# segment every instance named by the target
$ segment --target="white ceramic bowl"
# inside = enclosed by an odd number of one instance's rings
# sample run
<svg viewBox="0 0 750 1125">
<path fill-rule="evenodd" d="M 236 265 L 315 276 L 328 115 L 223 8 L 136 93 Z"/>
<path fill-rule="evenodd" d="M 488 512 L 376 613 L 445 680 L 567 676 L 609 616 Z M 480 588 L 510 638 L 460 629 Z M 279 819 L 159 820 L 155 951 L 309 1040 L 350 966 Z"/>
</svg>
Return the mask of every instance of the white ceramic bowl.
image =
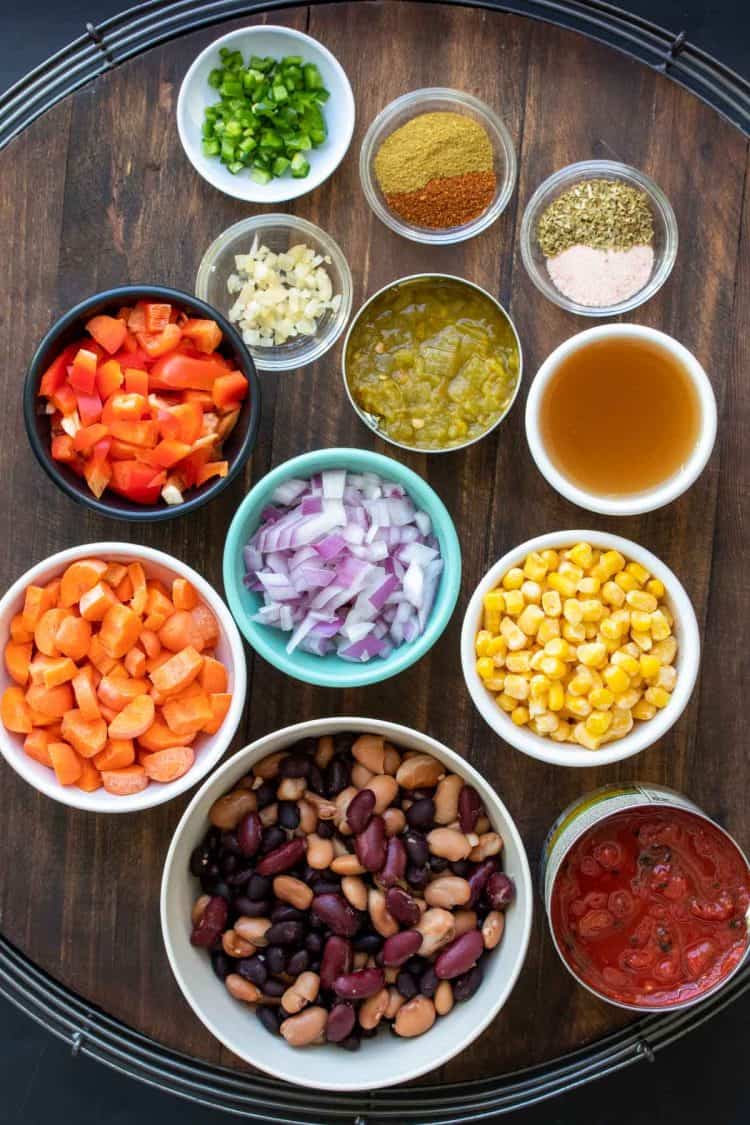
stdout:
<svg viewBox="0 0 750 1125">
<path fill-rule="evenodd" d="M 651 552 L 630 540 L 603 532 L 588 530 L 565 530 L 542 535 L 521 544 L 507 553 L 487 571 L 470 599 L 463 622 L 461 637 L 461 659 L 464 678 L 473 702 L 486 722 L 504 741 L 526 754 L 541 761 L 564 766 L 587 767 L 606 765 L 631 757 L 657 742 L 675 723 L 687 705 L 697 678 L 700 660 L 700 642 L 697 621 L 688 595 L 674 573 Z M 594 751 L 569 743 L 558 743 L 516 725 L 497 703 L 492 693 L 486 689 L 476 670 L 475 636 L 481 626 L 484 595 L 497 587 L 508 569 L 520 565 L 529 552 L 567 548 L 581 541 L 589 542 L 596 548 L 618 550 L 627 560 L 640 563 L 665 585 L 665 601 L 674 616 L 674 634 L 678 642 L 676 661 L 677 682 L 669 703 L 650 720 L 636 723 L 629 734 Z"/>
<path fill-rule="evenodd" d="M 692 353 L 671 336 L 647 326 L 617 323 L 593 327 L 577 334 L 560 344 L 544 361 L 531 385 L 527 399 L 525 418 L 527 440 L 533 458 L 542 475 L 557 492 L 582 508 L 607 515 L 626 516 L 648 512 L 672 502 L 690 487 L 703 470 L 712 452 L 717 430 L 717 413 L 715 397 L 706 372 Z M 694 387 L 698 400 L 700 414 L 699 433 L 693 452 L 680 470 L 654 488 L 630 494 L 611 496 L 594 494 L 581 489 L 558 469 L 547 454 L 541 434 L 540 423 L 541 407 L 546 389 L 562 363 L 574 352 L 604 339 L 642 340 L 674 357 L 680 364 Z"/>
<path fill-rule="evenodd" d="M 213 186 L 235 198 L 250 202 L 269 204 L 288 201 L 312 191 L 330 176 L 344 157 L 351 141 L 355 119 L 354 97 L 348 78 L 336 58 L 320 42 L 299 31 L 282 26 L 260 25 L 234 31 L 216 40 L 195 59 L 182 81 L 177 104 L 177 123 L 180 140 L 188 158 L 198 173 Z M 317 65 L 330 97 L 322 108 L 327 127 L 327 138 L 321 146 L 306 154 L 311 166 L 307 178 L 295 179 L 288 173 L 263 185 L 252 180 L 249 170 L 234 175 L 215 157 L 206 157 L 202 151 L 202 129 L 205 108 L 219 101 L 219 93 L 207 83 L 210 72 L 220 65 L 219 48 L 241 51 L 246 64 L 251 55 L 279 58 L 289 55 L 301 55 L 305 62 Z"/>
<path fill-rule="evenodd" d="M 504 805 L 486 781 L 461 757 L 425 734 L 393 723 L 357 717 L 332 717 L 300 723 L 266 735 L 241 751 L 211 776 L 192 800 L 175 831 L 164 866 L 161 895 L 162 932 L 172 970 L 189 1005 L 212 1034 L 234 1054 L 271 1075 L 300 1085 L 341 1092 L 372 1089 L 407 1082 L 444 1063 L 465 1048 L 486 1028 L 507 1000 L 523 965 L 531 930 L 533 899 L 529 867 L 521 837 Z M 206 951 L 190 946 L 190 912 L 200 888 L 188 870 L 190 855 L 206 833 L 209 807 L 260 759 L 301 739 L 350 730 L 379 733 L 399 747 L 430 753 L 471 783 L 479 792 L 494 828 L 504 837 L 504 870 L 516 881 L 517 899 L 507 911 L 503 941 L 487 960 L 484 981 L 474 996 L 437 1022 L 428 1033 L 413 1039 L 399 1039 L 385 1032 L 363 1043 L 361 1050 L 353 1056 L 330 1044 L 306 1049 L 293 1049 L 280 1037 L 269 1035 L 245 1006 L 232 998 L 213 973 Z"/>
<path fill-rule="evenodd" d="M 87 794 L 74 786 L 61 786 L 52 770 L 29 757 L 23 750 L 24 735 L 8 732 L 0 723 L 0 751 L 10 766 L 26 781 L 44 794 L 65 805 L 94 812 L 125 813 L 154 807 L 172 799 L 198 783 L 220 760 L 234 736 L 244 707 L 246 692 L 246 663 L 241 637 L 229 611 L 213 587 L 193 569 L 168 554 L 143 546 L 118 542 L 101 542 L 80 545 L 57 553 L 32 567 L 15 582 L 0 601 L 0 642 L 4 646 L 9 636 L 10 621 L 23 607 L 25 590 L 31 584 L 43 584 L 59 576 L 74 560 L 95 557 L 126 563 L 137 561 L 143 563 L 147 578 L 157 578 L 169 582 L 176 577 L 187 578 L 218 620 L 221 635 L 215 653 L 228 670 L 228 688 L 233 697 L 227 715 L 216 735 L 201 735 L 193 744 L 197 757 L 191 769 L 182 777 L 169 784 L 151 782 L 145 790 L 130 796 L 115 796 L 102 789 Z M 3 664 L 0 670 L 0 694 L 12 683 Z"/>
</svg>

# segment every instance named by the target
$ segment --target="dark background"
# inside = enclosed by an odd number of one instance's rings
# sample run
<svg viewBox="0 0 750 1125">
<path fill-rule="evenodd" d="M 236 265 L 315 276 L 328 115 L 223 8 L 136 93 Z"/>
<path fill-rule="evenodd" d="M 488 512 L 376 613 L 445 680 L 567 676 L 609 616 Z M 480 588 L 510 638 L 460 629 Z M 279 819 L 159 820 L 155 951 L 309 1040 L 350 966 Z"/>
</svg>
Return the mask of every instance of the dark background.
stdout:
<svg viewBox="0 0 750 1125">
<path fill-rule="evenodd" d="M 510 1125 L 678 1125 L 704 1125 L 747 1125 L 750 1120 L 750 1091 L 746 1077 L 747 1002 L 739 1001 L 678 1043 L 660 1053 L 653 1064 L 642 1063 L 578 1091 L 502 1119 Z M 136 1121 L 143 1125 L 220 1125 L 231 1116 L 187 1105 L 183 1100 L 155 1092 L 84 1058 L 73 1059 L 66 1047 L 0 999 L 0 1125 L 130 1125 Z M 39 62 L 83 31 L 86 21 L 99 21 L 129 6 L 128 0 L 30 0 L 11 9 L 10 0 L 0 0 L 0 91 L 4 89 Z M 690 41 L 750 78 L 750 8 L 745 0 L 621 0 L 621 6 L 676 32 L 685 29 Z"/>
</svg>

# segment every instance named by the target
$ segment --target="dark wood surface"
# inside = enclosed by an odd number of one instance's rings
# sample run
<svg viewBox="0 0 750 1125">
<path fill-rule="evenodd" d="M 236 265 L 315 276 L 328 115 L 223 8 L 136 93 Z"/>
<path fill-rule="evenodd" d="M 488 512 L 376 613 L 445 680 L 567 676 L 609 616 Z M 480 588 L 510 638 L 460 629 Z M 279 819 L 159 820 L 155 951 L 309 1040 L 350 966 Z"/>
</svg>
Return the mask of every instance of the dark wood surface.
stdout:
<svg viewBox="0 0 750 1125">
<path fill-rule="evenodd" d="M 748 141 L 707 107 L 663 77 L 583 37 L 517 17 L 462 7 L 357 2 L 275 12 L 272 20 L 310 31 L 337 55 L 353 82 L 358 119 L 351 151 L 330 181 L 289 208 L 327 229 L 340 241 L 354 273 L 355 308 L 376 288 L 402 274 L 430 269 L 465 275 L 498 294 L 515 318 L 525 357 L 524 385 L 510 417 L 492 436 L 463 452 L 441 457 L 398 454 L 433 484 L 455 518 L 463 549 L 464 582 L 455 618 L 430 655 L 403 675 L 380 686 L 338 693 L 290 681 L 249 653 L 249 702 L 235 748 L 288 722 L 330 713 L 370 714 L 427 730 L 462 753 L 490 778 L 520 826 L 534 868 L 548 824 L 566 803 L 597 784 L 634 776 L 682 788 L 748 846 L 750 827 L 745 798 L 750 775 L 742 728 L 747 664 L 741 629 L 750 601 L 749 533 L 742 513 L 747 494 L 749 261 L 750 227 L 744 212 Z M 198 51 L 237 22 L 182 38 L 123 65 L 48 112 L 0 155 L 0 243 L 5 247 L 5 282 L 0 293 L 0 377 L 5 408 L 0 418 L 0 467 L 5 532 L 0 543 L 0 574 L 5 587 L 33 563 L 68 545 L 105 538 L 148 543 L 191 563 L 220 588 L 224 532 L 241 497 L 270 467 L 303 450 L 332 445 L 376 446 L 391 456 L 398 451 L 375 441 L 350 410 L 340 383 L 338 348 L 312 369 L 263 378 L 264 412 L 257 449 L 242 480 L 201 512 L 166 525 L 142 528 L 96 518 L 57 492 L 36 464 L 22 434 L 20 383 L 35 343 L 53 320 L 79 298 L 120 282 L 160 282 L 191 289 L 202 252 L 217 233 L 253 209 L 216 193 L 195 174 L 179 147 L 174 115 L 179 82 Z M 557 167 L 590 156 L 619 158 L 650 173 L 672 198 L 682 241 L 673 276 L 658 296 L 627 319 L 670 331 L 693 350 L 710 374 L 719 404 L 719 440 L 708 468 L 686 496 L 660 512 L 619 522 L 584 513 L 554 494 L 534 468 L 523 434 L 523 400 L 532 376 L 551 348 L 586 324 L 549 304 L 531 285 L 520 261 L 516 235 L 523 206 L 538 183 Z M 556 769 L 525 758 L 498 740 L 476 714 L 463 687 L 458 652 L 459 625 L 468 597 L 486 567 L 511 546 L 537 533 L 572 527 L 610 528 L 647 545 L 678 573 L 695 604 L 704 644 L 702 673 L 690 705 L 670 735 L 630 764 L 582 771 Z M 170 975 L 159 932 L 158 895 L 162 859 L 187 797 L 138 816 L 97 817 L 68 810 L 37 794 L 2 763 L 0 799 L 6 860 L 0 875 L 0 929 L 32 959 L 78 993 L 159 1041 L 204 1059 L 239 1066 L 190 1013 Z M 372 216 L 359 186 L 358 147 L 371 119 L 393 96 L 432 83 L 469 90 L 495 106 L 511 129 L 519 158 L 519 184 L 505 215 L 481 237 L 453 248 L 433 249 L 398 239 Z M 577 988 L 556 959 L 539 903 L 526 967 L 505 1010 L 469 1052 L 423 1081 L 481 1077 L 549 1059 L 620 1026 L 626 1017 Z"/>
</svg>

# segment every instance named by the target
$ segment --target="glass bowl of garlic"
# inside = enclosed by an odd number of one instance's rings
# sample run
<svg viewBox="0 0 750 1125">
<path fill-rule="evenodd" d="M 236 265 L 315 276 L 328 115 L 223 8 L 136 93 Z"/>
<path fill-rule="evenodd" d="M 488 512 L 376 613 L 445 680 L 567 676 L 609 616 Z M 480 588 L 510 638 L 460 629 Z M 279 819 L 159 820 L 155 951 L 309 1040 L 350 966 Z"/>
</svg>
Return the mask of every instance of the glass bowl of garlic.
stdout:
<svg viewBox="0 0 750 1125">
<path fill-rule="evenodd" d="M 201 261 L 196 280 L 196 295 L 225 314 L 237 329 L 259 370 L 286 371 L 301 368 L 321 358 L 342 334 L 351 313 L 353 287 L 350 269 L 341 248 L 325 231 L 305 220 L 288 214 L 258 214 L 231 225 L 212 242 Z"/>
</svg>

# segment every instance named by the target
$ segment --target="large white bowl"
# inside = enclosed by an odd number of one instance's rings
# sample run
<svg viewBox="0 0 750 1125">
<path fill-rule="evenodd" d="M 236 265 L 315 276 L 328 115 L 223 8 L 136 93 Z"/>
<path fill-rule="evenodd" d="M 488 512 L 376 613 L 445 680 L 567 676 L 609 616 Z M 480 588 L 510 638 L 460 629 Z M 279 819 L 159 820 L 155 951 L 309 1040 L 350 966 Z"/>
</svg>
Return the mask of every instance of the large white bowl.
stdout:
<svg viewBox="0 0 750 1125">
<path fill-rule="evenodd" d="M 508 998 L 523 965 L 531 931 L 533 894 L 528 862 L 522 840 L 508 812 L 492 788 L 463 758 L 429 736 L 397 724 L 368 718 L 334 717 L 300 723 L 266 735 L 236 754 L 207 780 L 188 806 L 174 834 L 164 866 L 161 895 L 162 930 L 169 961 L 182 992 L 198 1018 L 234 1054 L 271 1075 L 302 1085 L 341 1092 L 373 1089 L 406 1082 L 444 1063 L 465 1048 L 488 1026 Z M 456 1005 L 450 1014 L 437 1020 L 431 1031 L 415 1039 L 400 1039 L 384 1032 L 365 1043 L 354 1057 L 331 1044 L 302 1049 L 291 1048 L 281 1037 L 269 1035 L 246 1006 L 232 998 L 215 976 L 206 952 L 190 945 L 190 911 L 201 889 L 189 870 L 190 854 L 206 833 L 210 806 L 265 756 L 300 740 L 349 730 L 381 734 L 398 747 L 430 753 L 468 781 L 480 794 L 493 827 L 504 837 L 504 870 L 514 879 L 518 896 L 507 912 L 503 941 L 487 960 L 484 981 L 472 999 Z"/>
<path fill-rule="evenodd" d="M 0 642 L 3 646 L 9 637 L 10 621 L 23 607 L 25 591 L 30 584 L 44 584 L 61 575 L 70 564 L 79 559 L 97 557 L 124 563 L 141 561 L 148 577 L 170 582 L 175 577 L 186 578 L 218 619 L 220 636 L 215 655 L 227 666 L 228 690 L 233 694 L 230 708 L 217 734 L 199 736 L 193 744 L 197 757 L 190 770 L 176 781 L 164 784 L 151 782 L 145 790 L 129 796 L 115 796 L 101 789 L 88 794 L 74 786 L 62 786 L 51 769 L 29 757 L 23 750 L 24 735 L 8 732 L 0 723 L 0 752 L 12 768 L 39 791 L 65 805 L 94 812 L 125 813 L 153 807 L 170 800 L 198 783 L 220 760 L 234 736 L 244 707 L 246 692 L 246 663 L 241 637 L 229 611 L 213 587 L 193 569 L 170 555 L 148 547 L 119 542 L 101 542 L 80 545 L 54 554 L 30 569 L 15 582 L 0 601 Z M 3 663 L 0 672 L 0 694 L 12 683 Z"/>
<path fill-rule="evenodd" d="M 687 705 L 697 677 L 700 660 L 700 642 L 697 621 L 688 595 L 674 573 L 652 553 L 634 542 L 608 533 L 589 530 L 568 530 L 549 533 L 529 540 L 508 552 L 488 570 L 471 597 L 463 622 L 461 637 L 461 659 L 464 678 L 473 702 L 489 726 L 506 742 L 531 757 L 553 764 L 578 767 L 591 767 L 610 764 L 631 757 L 657 742 L 675 723 Z M 618 550 L 627 560 L 640 563 L 665 585 L 665 601 L 674 616 L 674 634 L 678 642 L 676 661 L 677 682 L 669 703 L 650 720 L 636 723 L 630 733 L 594 751 L 569 743 L 559 743 L 516 725 L 497 703 L 493 694 L 486 689 L 476 670 L 475 638 L 482 621 L 483 599 L 486 593 L 496 588 L 507 571 L 520 565 L 529 552 L 567 548 L 581 541 L 590 542 L 594 548 Z"/>
<path fill-rule="evenodd" d="M 350 83 L 342 67 L 330 51 L 315 39 L 297 30 L 281 26 L 260 25 L 234 31 L 214 41 L 194 61 L 183 79 L 177 102 L 177 123 L 180 140 L 188 158 L 198 173 L 213 186 L 235 198 L 250 202 L 267 204 L 285 202 L 310 192 L 327 179 L 339 165 L 347 151 L 352 137 L 355 119 L 355 103 Z M 306 178 L 295 179 L 288 173 L 262 185 L 252 179 L 249 169 L 233 175 L 218 157 L 206 157 L 202 150 L 202 128 L 205 109 L 219 100 L 219 93 L 207 83 L 210 72 L 220 65 L 219 48 L 242 51 L 245 64 L 251 55 L 279 58 L 289 55 L 301 55 L 305 62 L 317 65 L 330 96 L 322 108 L 327 127 L 327 137 L 321 146 L 305 154 L 310 163 L 310 171 Z"/>
</svg>

